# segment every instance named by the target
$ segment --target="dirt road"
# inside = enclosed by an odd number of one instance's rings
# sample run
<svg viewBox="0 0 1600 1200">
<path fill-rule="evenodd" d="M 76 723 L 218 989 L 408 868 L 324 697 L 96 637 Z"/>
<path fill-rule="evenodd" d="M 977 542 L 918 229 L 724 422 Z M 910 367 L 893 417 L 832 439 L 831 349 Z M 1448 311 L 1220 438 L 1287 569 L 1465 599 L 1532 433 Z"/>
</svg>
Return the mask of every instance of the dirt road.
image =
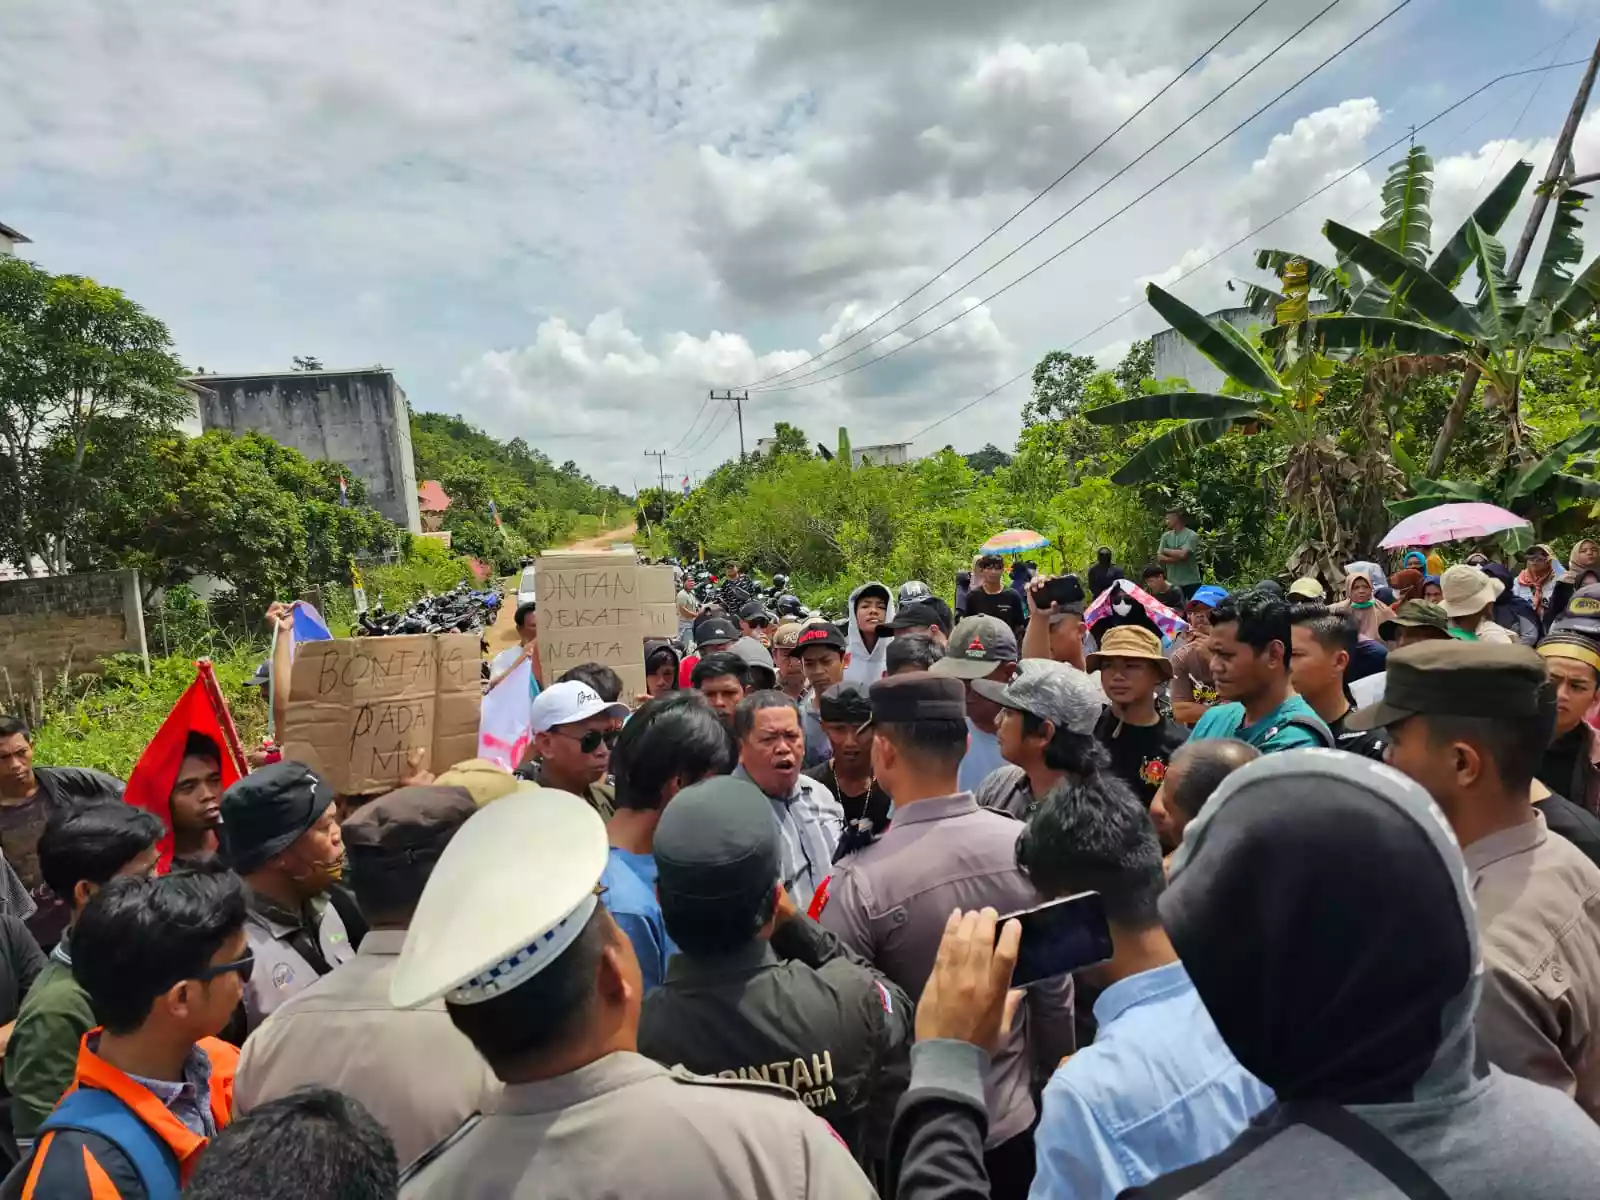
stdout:
<svg viewBox="0 0 1600 1200">
<path fill-rule="evenodd" d="M 502 581 L 506 600 L 500 607 L 495 624 L 488 632 L 487 638 L 491 657 L 502 649 L 517 644 L 518 638 L 514 623 L 517 590 L 521 572 Z M 636 523 L 630 522 L 618 528 L 589 538 L 576 540 L 560 548 L 564 550 L 602 553 L 610 549 L 612 543 L 629 541 L 636 532 Z"/>
</svg>

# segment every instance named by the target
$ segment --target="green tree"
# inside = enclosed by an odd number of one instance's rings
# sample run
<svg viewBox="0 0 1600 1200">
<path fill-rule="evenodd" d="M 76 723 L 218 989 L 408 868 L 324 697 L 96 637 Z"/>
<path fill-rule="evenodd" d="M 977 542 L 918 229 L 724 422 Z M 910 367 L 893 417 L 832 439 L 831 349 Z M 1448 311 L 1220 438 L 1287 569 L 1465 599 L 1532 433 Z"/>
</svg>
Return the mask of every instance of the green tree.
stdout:
<svg viewBox="0 0 1600 1200">
<path fill-rule="evenodd" d="M 1022 412 L 1023 424 L 1027 427 L 1045 421 L 1066 419 L 1078 414 L 1083 407 L 1089 382 L 1098 369 L 1094 358 L 1063 351 L 1051 351 L 1037 365 L 1033 374 L 1033 391 Z"/>
<path fill-rule="evenodd" d="M 0 552 L 31 573 L 35 554 L 57 571 L 65 570 L 75 551 L 72 544 L 85 502 L 84 464 L 96 422 L 113 419 L 134 430 L 155 431 L 170 427 L 191 404 L 182 387 L 183 372 L 165 325 L 116 289 L 76 275 L 56 276 L 16 258 L 0 258 L 0 503 L 6 516 L 0 524 Z M 49 453 L 64 446 L 67 455 Z"/>
<path fill-rule="evenodd" d="M 965 461 L 970 468 L 982 474 L 989 475 L 999 468 L 1009 466 L 1013 457 L 991 443 L 987 443 L 981 450 L 966 456 Z"/>
</svg>

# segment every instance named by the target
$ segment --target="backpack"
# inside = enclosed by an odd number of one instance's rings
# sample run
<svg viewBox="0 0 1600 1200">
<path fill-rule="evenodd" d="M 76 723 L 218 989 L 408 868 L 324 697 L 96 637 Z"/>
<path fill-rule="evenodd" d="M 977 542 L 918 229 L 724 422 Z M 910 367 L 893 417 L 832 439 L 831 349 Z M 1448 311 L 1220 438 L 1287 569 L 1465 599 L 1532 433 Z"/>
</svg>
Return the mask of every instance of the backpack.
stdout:
<svg viewBox="0 0 1600 1200">
<path fill-rule="evenodd" d="M 1337 740 L 1329 726 L 1318 717 L 1307 715 L 1295 715 L 1271 727 L 1261 738 L 1262 742 L 1268 741 L 1283 729 L 1292 727 L 1304 729 L 1312 734 L 1324 749 L 1338 749 Z"/>
<path fill-rule="evenodd" d="M 92 1134 L 105 1140 L 122 1152 L 139 1176 L 149 1200 L 180 1200 L 180 1174 L 178 1160 L 168 1145 L 122 1101 L 101 1089 L 80 1087 L 67 1094 L 39 1128 L 34 1154 L 46 1133 L 53 1131 L 70 1130 Z"/>
</svg>

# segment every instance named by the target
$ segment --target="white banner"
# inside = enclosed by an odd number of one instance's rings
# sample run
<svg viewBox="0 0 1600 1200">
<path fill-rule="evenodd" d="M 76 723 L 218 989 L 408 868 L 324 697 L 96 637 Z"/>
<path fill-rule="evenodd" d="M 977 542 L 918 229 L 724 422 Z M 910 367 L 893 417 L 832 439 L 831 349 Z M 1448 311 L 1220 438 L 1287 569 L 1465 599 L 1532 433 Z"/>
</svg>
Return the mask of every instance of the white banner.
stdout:
<svg viewBox="0 0 1600 1200">
<path fill-rule="evenodd" d="M 491 683 L 491 689 L 482 699 L 478 745 L 478 757 L 492 761 L 512 771 L 519 766 L 531 740 L 532 660 L 524 656 L 512 669 Z"/>
</svg>

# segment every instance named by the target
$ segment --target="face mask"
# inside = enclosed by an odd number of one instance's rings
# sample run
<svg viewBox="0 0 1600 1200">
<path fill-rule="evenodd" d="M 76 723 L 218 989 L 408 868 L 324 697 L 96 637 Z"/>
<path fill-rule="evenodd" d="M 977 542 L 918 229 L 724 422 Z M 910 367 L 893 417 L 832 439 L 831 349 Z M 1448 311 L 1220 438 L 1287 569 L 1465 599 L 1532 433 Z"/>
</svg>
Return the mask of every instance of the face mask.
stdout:
<svg viewBox="0 0 1600 1200">
<path fill-rule="evenodd" d="M 1359 602 L 1351 601 L 1351 607 L 1358 610 L 1372 609 L 1375 601 L 1370 599 L 1364 602 Z"/>
</svg>

